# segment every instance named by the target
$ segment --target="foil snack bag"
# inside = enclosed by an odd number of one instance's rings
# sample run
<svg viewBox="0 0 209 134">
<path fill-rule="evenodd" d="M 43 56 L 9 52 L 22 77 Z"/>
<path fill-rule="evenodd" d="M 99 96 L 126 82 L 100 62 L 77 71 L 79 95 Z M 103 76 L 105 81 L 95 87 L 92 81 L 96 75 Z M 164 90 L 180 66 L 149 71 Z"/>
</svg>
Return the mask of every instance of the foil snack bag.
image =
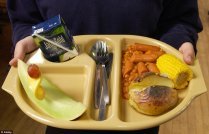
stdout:
<svg viewBox="0 0 209 134">
<path fill-rule="evenodd" d="M 67 51 L 63 49 L 52 44 L 51 43 L 36 36 L 33 36 L 33 38 L 35 42 L 39 47 L 42 51 L 45 58 L 50 61 L 55 62 L 61 62 L 69 60 L 78 55 L 78 48 L 76 44 L 74 42 L 73 37 L 64 22 L 60 15 L 58 15 L 45 21 L 34 26 L 32 26 L 32 30 L 33 34 L 35 33 L 50 40 L 50 41 L 55 42 L 65 48 L 69 50 L 70 51 Z"/>
</svg>

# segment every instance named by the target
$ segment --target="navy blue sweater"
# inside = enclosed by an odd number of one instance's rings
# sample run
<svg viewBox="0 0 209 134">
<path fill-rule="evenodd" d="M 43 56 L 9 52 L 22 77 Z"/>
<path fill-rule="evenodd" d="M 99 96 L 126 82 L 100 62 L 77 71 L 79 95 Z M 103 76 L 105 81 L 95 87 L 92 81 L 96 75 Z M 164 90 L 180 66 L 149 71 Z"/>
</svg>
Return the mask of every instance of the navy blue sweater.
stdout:
<svg viewBox="0 0 209 134">
<path fill-rule="evenodd" d="M 178 49 L 183 42 L 191 42 L 195 46 L 198 38 L 198 34 L 196 34 L 202 30 L 202 25 L 199 18 L 197 4 L 197 0 L 8 0 L 7 3 L 9 16 L 13 27 L 13 41 L 14 45 L 21 39 L 27 36 L 31 35 L 31 27 L 36 24 L 59 14 L 61 15 L 73 35 L 96 34 L 126 34 L 146 36 L 158 39 L 167 43 Z"/>
</svg>

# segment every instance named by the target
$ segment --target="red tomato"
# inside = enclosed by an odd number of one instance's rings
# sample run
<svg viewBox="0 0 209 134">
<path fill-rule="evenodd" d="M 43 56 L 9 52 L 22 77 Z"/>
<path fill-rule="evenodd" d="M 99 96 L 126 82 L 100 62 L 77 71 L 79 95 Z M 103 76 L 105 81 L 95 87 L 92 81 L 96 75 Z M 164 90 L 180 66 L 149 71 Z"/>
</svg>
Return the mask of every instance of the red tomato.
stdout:
<svg viewBox="0 0 209 134">
<path fill-rule="evenodd" d="M 27 70 L 30 77 L 35 78 L 39 78 L 41 74 L 41 73 L 38 66 L 35 64 L 31 64 L 28 66 L 28 70 Z"/>
</svg>

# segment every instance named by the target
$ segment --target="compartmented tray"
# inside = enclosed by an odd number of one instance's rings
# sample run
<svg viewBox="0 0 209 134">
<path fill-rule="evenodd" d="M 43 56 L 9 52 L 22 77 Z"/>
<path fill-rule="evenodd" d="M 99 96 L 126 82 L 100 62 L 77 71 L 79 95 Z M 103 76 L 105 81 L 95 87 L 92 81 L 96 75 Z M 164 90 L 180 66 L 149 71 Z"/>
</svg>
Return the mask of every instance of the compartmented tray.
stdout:
<svg viewBox="0 0 209 134">
<path fill-rule="evenodd" d="M 133 42 L 159 46 L 168 53 L 172 53 L 182 60 L 182 56 L 179 51 L 164 43 L 157 40 L 139 36 L 125 35 L 83 35 L 74 37 L 75 41 L 79 46 L 81 53 L 76 57 L 68 61 L 60 63 L 55 63 L 48 61 L 42 56 L 42 52 L 39 49 L 26 57 L 25 62 L 38 64 L 44 76 L 46 77 L 73 99 L 82 103 L 87 106 L 87 111 L 79 118 L 72 121 L 55 119 L 45 114 L 34 105 L 30 101 L 25 92 L 19 80 L 16 68 L 12 67 L 11 68 L 1 88 L 13 96 L 17 104 L 23 112 L 33 119 L 41 123 L 51 126 L 60 128 L 73 129 L 109 130 L 138 130 L 153 127 L 161 124 L 175 117 L 185 110 L 193 99 L 203 93 L 207 91 L 198 61 L 196 58 L 194 65 L 190 66 L 195 75 L 195 76 L 190 82 L 188 87 L 182 90 L 178 90 L 179 98 L 177 106 L 171 110 L 159 116 L 150 116 L 141 114 L 134 110 L 128 103 L 128 101 L 122 98 L 121 89 L 121 60 L 122 50 L 126 48 L 126 44 Z M 111 96 L 111 104 L 107 108 L 107 119 L 103 121 L 97 121 L 98 110 L 94 108 L 94 89 L 95 63 L 92 58 L 88 54 L 91 46 L 99 39 L 106 41 L 113 54 L 113 61 L 109 80 Z"/>
</svg>

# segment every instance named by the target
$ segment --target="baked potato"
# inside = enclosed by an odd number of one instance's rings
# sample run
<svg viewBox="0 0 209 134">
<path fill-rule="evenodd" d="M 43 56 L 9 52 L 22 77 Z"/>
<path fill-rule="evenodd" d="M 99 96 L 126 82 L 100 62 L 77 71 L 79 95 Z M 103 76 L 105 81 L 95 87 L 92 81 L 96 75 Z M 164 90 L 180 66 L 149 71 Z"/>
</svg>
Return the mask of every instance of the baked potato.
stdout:
<svg viewBox="0 0 209 134">
<path fill-rule="evenodd" d="M 134 108 L 139 112 L 148 115 L 159 115 L 164 113 L 171 109 L 177 104 L 178 100 L 178 94 L 176 90 L 170 87 L 166 86 L 157 85 L 155 86 L 151 86 L 141 89 L 137 89 L 135 88 L 129 91 L 129 96 L 130 94 L 129 101 L 130 105 Z"/>
</svg>

